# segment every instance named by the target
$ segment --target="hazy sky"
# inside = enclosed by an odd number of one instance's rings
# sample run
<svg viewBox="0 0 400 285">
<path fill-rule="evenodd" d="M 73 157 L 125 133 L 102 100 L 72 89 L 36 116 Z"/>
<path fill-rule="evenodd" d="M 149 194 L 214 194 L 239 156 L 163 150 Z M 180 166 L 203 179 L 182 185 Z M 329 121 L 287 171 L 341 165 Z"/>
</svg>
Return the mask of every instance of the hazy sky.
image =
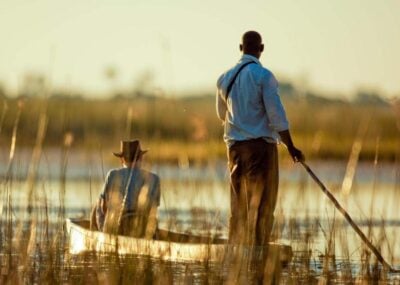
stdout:
<svg viewBox="0 0 400 285">
<path fill-rule="evenodd" d="M 115 66 L 119 72 L 115 86 L 128 88 L 145 72 L 153 72 L 156 85 L 163 89 L 176 91 L 187 89 L 213 90 L 217 77 L 240 58 L 238 47 L 242 33 L 252 28 L 262 34 L 266 48 L 260 61 L 277 75 L 278 79 L 300 79 L 312 87 L 329 91 L 351 93 L 359 87 L 377 88 L 393 95 L 400 95 L 400 0 L 239 0 L 96 0 L 0 0 L 0 80 L 9 88 L 16 89 L 25 72 L 41 72 L 50 76 L 55 85 L 81 88 L 87 91 L 104 92 L 111 88 L 104 75 L 106 66 Z"/>
</svg>

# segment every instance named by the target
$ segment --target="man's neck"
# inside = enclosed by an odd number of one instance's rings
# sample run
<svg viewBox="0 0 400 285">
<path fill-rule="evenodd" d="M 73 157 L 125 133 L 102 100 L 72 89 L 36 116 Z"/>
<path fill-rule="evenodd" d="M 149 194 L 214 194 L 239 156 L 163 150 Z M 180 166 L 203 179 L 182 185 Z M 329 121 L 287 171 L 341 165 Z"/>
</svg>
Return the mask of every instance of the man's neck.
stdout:
<svg viewBox="0 0 400 285">
<path fill-rule="evenodd" d="M 258 59 L 260 58 L 260 54 L 258 53 L 254 53 L 244 52 L 243 55 L 249 55 L 254 57 Z"/>
<path fill-rule="evenodd" d="M 123 167 L 130 168 L 136 168 L 140 165 L 136 162 L 132 162 L 134 163 L 123 163 Z"/>
</svg>

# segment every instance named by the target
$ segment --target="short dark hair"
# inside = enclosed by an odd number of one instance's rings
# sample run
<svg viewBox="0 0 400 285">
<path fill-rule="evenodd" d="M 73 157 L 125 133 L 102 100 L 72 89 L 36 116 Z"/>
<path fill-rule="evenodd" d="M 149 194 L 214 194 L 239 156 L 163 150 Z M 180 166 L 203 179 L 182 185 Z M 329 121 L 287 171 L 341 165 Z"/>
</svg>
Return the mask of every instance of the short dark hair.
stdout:
<svg viewBox="0 0 400 285">
<path fill-rule="evenodd" d="M 261 36 L 258 32 L 254 31 L 248 31 L 244 33 L 242 37 L 242 42 L 243 50 L 246 52 L 257 52 L 259 51 L 262 44 L 262 40 Z"/>
</svg>

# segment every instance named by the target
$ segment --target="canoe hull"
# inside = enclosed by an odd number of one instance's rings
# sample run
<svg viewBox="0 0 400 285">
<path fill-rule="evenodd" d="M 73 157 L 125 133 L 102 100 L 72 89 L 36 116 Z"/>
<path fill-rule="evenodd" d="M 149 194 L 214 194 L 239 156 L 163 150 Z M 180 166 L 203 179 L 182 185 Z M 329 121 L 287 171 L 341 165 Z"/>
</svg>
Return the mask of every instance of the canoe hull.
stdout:
<svg viewBox="0 0 400 285">
<path fill-rule="evenodd" d="M 88 221 L 80 220 L 66 219 L 66 228 L 69 235 L 69 254 L 78 254 L 86 252 L 111 253 L 117 253 L 120 255 L 141 255 L 164 260 L 177 261 L 217 262 L 222 262 L 226 259 L 227 253 L 234 253 L 240 250 L 243 254 L 250 251 L 243 247 L 228 245 L 224 240 L 220 239 L 210 241 L 213 243 L 193 243 L 193 241 L 189 243 L 172 241 L 171 240 L 177 240 L 177 236 L 186 237 L 190 235 L 182 235 L 175 233 L 170 234 L 171 239 L 167 240 L 151 240 L 114 235 L 90 230 Z M 290 262 L 292 255 L 292 251 L 290 246 L 271 242 L 269 246 L 269 254 L 278 259 L 284 263 Z M 164 232 L 164 237 L 168 236 Z M 196 241 L 196 238 L 192 240 Z"/>
</svg>

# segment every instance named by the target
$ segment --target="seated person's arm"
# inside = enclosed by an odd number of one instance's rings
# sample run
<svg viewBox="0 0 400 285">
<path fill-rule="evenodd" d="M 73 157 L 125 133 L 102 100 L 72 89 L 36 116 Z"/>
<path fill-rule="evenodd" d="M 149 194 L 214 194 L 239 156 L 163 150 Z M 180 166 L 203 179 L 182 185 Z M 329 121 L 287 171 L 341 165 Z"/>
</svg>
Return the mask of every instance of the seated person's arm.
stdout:
<svg viewBox="0 0 400 285">
<path fill-rule="evenodd" d="M 146 227 L 145 236 L 146 239 L 153 239 L 157 230 L 158 226 L 157 211 L 159 204 L 160 206 L 161 189 L 160 184 L 160 180 L 156 175 L 154 182 L 152 186 L 153 191 L 152 191 L 154 194 L 151 208 L 149 212 L 149 215 Z"/>
<path fill-rule="evenodd" d="M 100 197 L 95 207 L 95 217 L 98 231 L 102 231 L 103 229 L 105 217 L 107 210 L 105 199 L 102 197 Z"/>
<path fill-rule="evenodd" d="M 90 230 L 98 230 L 97 217 L 97 202 L 92 208 L 90 216 Z"/>
<path fill-rule="evenodd" d="M 103 191 L 102 191 L 98 200 L 96 204 L 96 212 L 95 214 L 96 218 L 97 228 L 99 231 L 103 231 L 104 224 L 107 211 L 107 203 L 106 198 L 108 195 L 110 187 L 110 183 L 111 179 L 110 177 L 112 172 L 110 170 L 107 174 L 105 182 L 103 187 Z"/>
<path fill-rule="evenodd" d="M 147 222 L 145 234 L 145 239 L 153 239 L 157 229 L 157 205 L 153 205 L 150 210 L 149 216 Z"/>
</svg>

